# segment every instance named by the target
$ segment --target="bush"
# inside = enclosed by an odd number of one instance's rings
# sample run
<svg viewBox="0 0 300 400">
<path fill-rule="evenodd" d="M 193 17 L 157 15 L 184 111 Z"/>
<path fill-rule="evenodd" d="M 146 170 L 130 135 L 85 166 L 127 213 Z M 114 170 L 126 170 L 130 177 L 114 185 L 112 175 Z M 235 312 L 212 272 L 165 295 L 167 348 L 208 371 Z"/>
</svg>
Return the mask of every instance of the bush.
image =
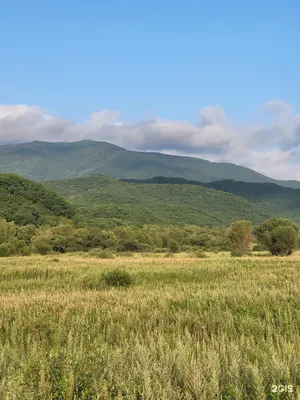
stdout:
<svg viewBox="0 0 300 400">
<path fill-rule="evenodd" d="M 204 252 L 200 250 L 198 251 L 197 251 L 191 254 L 193 256 L 191 257 L 200 258 L 207 258 L 207 254 Z"/>
<path fill-rule="evenodd" d="M 133 284 L 134 280 L 132 276 L 127 272 L 123 270 L 118 269 L 114 269 L 102 275 L 104 281 L 108 286 L 121 287 L 127 287 Z"/>
<path fill-rule="evenodd" d="M 31 255 L 32 251 L 32 248 L 29 246 L 25 246 L 21 248 L 20 253 L 23 256 L 27 256 Z"/>
<path fill-rule="evenodd" d="M 256 231 L 258 243 L 265 247 L 270 251 L 272 255 L 280 255 L 285 256 L 289 255 L 296 249 L 298 245 L 299 233 L 299 228 L 291 221 L 287 219 L 281 218 L 272 218 L 260 226 Z"/>
<path fill-rule="evenodd" d="M 87 275 L 83 277 L 82 276 L 81 285 L 83 289 L 95 290 L 98 290 L 103 289 L 104 285 L 103 279 L 101 279 L 101 276 L 96 277 L 93 275 Z"/>
<path fill-rule="evenodd" d="M 296 249 L 298 240 L 298 232 L 297 232 L 290 226 L 283 226 L 276 228 L 273 233 L 273 239 L 271 251 L 273 255 L 280 255 L 285 256 L 289 255 Z"/>
<path fill-rule="evenodd" d="M 252 230 L 253 230 L 251 221 L 247 221 L 241 220 L 243 221 L 237 221 L 231 224 L 227 232 L 227 236 L 229 241 L 229 245 L 232 252 L 235 256 L 241 256 L 246 254 L 253 240 Z"/>
<path fill-rule="evenodd" d="M 8 257 L 15 254 L 16 250 L 14 245 L 11 243 L 4 243 L 0 244 L 0 257 Z"/>
<path fill-rule="evenodd" d="M 233 251 L 230 253 L 232 257 L 241 257 L 245 254 L 241 254 L 241 253 L 237 251 L 238 252 L 235 251 Z"/>
<path fill-rule="evenodd" d="M 252 249 L 252 251 L 257 252 L 259 252 L 268 250 L 267 247 L 261 244 L 255 244 Z"/>
<path fill-rule="evenodd" d="M 154 253 L 165 253 L 165 250 L 167 249 L 161 248 L 155 248 L 154 251 Z"/>
<path fill-rule="evenodd" d="M 94 249 L 90 250 L 89 254 L 94 257 L 104 259 L 111 259 L 115 258 L 115 255 L 111 251 L 98 249 Z"/>
<path fill-rule="evenodd" d="M 46 242 L 45 242 L 42 240 L 36 240 L 34 244 L 34 248 L 37 253 L 43 255 L 49 254 L 52 250 L 52 246 Z"/>
<path fill-rule="evenodd" d="M 173 239 L 169 239 L 168 244 L 168 250 L 169 248 L 170 252 L 175 253 L 179 251 L 179 245 L 177 241 Z"/>
</svg>

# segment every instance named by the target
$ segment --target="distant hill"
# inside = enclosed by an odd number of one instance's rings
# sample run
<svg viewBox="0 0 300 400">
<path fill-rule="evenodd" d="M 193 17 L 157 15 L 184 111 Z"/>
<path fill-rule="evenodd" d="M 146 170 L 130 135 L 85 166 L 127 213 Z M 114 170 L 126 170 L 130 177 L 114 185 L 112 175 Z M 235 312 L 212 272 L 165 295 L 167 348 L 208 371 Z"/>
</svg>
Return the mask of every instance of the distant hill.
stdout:
<svg viewBox="0 0 300 400">
<path fill-rule="evenodd" d="M 14 174 L 0 174 L 0 218 L 4 218 L 8 221 L 13 221 L 17 224 L 22 225 L 32 224 L 39 225 L 57 223 L 60 217 L 71 218 L 75 213 L 75 209 L 60 195 L 56 193 L 51 189 L 43 186 L 42 184 L 31 181 Z"/>
<path fill-rule="evenodd" d="M 108 143 L 85 140 L 80 142 L 64 143 L 34 142 L 30 143 L 0 146 L 0 172 L 16 173 L 32 180 L 50 180 L 63 179 L 100 174 L 118 178 L 127 178 L 146 179 L 160 175 L 194 180 L 207 183 L 214 181 L 232 179 L 237 181 L 254 182 L 270 182 L 289 187 L 300 188 L 300 182 L 294 181 L 277 181 L 247 168 L 228 163 L 215 163 L 200 159 L 190 157 L 174 156 L 158 153 L 131 151 Z"/>
<path fill-rule="evenodd" d="M 272 216 L 270 213 L 264 210 L 259 206 L 233 194 L 193 185 L 170 184 L 139 184 L 122 182 L 112 178 L 98 175 L 93 176 L 63 180 L 44 182 L 49 186 L 66 197 L 70 202 L 78 207 L 80 213 L 86 217 L 101 221 L 105 220 L 113 224 L 122 223 L 137 225 L 154 223 L 159 224 L 196 224 L 204 226 L 226 226 L 238 219 L 248 219 L 258 224 Z"/>
<path fill-rule="evenodd" d="M 206 183 L 178 178 L 156 177 L 147 180 L 126 179 L 123 181 L 148 184 L 183 184 L 200 186 L 204 187 L 232 193 L 260 206 L 272 214 L 289 218 L 300 224 L 300 190 L 281 186 L 273 183 L 260 183 L 242 182 L 231 180 L 224 180 L 208 183 Z"/>
</svg>

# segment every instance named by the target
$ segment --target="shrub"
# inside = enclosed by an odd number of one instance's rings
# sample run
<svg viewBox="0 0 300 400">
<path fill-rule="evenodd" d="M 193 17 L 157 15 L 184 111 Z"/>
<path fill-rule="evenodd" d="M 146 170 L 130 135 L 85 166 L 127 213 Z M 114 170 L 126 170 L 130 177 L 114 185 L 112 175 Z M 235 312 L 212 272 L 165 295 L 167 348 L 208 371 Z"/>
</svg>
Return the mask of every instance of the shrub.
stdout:
<svg viewBox="0 0 300 400">
<path fill-rule="evenodd" d="M 34 248 L 37 253 L 43 255 L 49 254 L 52 250 L 52 246 L 48 243 L 42 240 L 36 240 L 34 243 Z"/>
<path fill-rule="evenodd" d="M 233 251 L 230 253 L 232 257 L 241 257 L 244 255 L 242 254 L 241 253 L 237 251 L 238 252 Z"/>
<path fill-rule="evenodd" d="M 193 257 L 198 258 L 207 258 L 207 254 L 201 250 L 197 251 L 191 254 Z"/>
<path fill-rule="evenodd" d="M 25 246 L 21 248 L 20 253 L 23 256 L 27 256 L 31 255 L 32 251 L 32 248 L 29 246 Z"/>
<path fill-rule="evenodd" d="M 169 239 L 168 244 L 168 250 L 169 248 L 170 252 L 175 253 L 179 251 L 179 245 L 177 241 L 173 239 Z"/>
<path fill-rule="evenodd" d="M 16 250 L 14 245 L 11 243 L 4 243 L 0 244 L 0 257 L 7 257 L 15 254 Z"/>
<path fill-rule="evenodd" d="M 237 256 L 246 254 L 253 240 L 253 236 L 252 233 L 253 229 L 251 221 L 247 221 L 241 220 L 243 221 L 237 221 L 231 224 L 227 232 L 227 236 L 229 241 L 229 245 L 231 250 L 233 254 Z"/>
<path fill-rule="evenodd" d="M 272 254 L 277 255 L 281 255 L 285 256 L 289 255 L 295 250 L 297 246 L 298 236 L 298 232 L 290 226 L 283 226 L 276 228 L 273 233 L 273 238 L 271 250 Z"/>
<path fill-rule="evenodd" d="M 299 228 L 291 221 L 287 219 L 281 218 L 272 218 L 260 226 L 256 231 L 256 233 L 259 244 L 266 247 L 270 251 L 272 255 L 280 255 L 285 256 L 289 255 L 296 249 L 298 245 L 299 233 Z"/>
<path fill-rule="evenodd" d="M 254 245 L 252 249 L 252 251 L 257 252 L 267 251 L 268 249 L 267 247 L 259 243 L 258 243 Z"/>
<path fill-rule="evenodd" d="M 133 284 L 134 280 L 132 276 L 127 272 L 123 270 L 119 269 L 114 269 L 104 274 L 103 275 L 103 279 L 106 284 L 106 285 L 110 286 L 119 287 L 127 287 Z"/>
<path fill-rule="evenodd" d="M 155 248 L 154 251 L 154 253 L 164 253 L 165 251 L 165 249 L 161 248 Z"/>
<path fill-rule="evenodd" d="M 81 284 L 83 289 L 96 290 L 103 289 L 104 285 L 103 279 L 101 279 L 101 276 L 96 277 L 93 275 L 85 275 L 81 280 Z"/>
<path fill-rule="evenodd" d="M 108 250 L 95 249 L 91 249 L 93 250 L 90 250 L 89 254 L 94 257 L 104 259 L 111 259 L 115 258 L 115 254 Z"/>
</svg>

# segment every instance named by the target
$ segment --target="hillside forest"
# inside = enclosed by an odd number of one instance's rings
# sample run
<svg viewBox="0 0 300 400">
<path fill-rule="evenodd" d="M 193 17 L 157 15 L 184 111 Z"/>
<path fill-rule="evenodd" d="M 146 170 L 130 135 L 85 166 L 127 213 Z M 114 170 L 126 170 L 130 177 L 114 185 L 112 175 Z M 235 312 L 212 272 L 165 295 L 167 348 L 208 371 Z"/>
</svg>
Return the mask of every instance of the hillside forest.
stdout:
<svg viewBox="0 0 300 400">
<path fill-rule="evenodd" d="M 101 176 L 78 178 L 67 181 L 50 181 L 45 185 L 26 179 L 14 174 L 0 174 L 0 256 L 39 254 L 74 252 L 89 252 L 100 257 L 113 257 L 118 253 L 142 252 L 175 253 L 180 251 L 189 252 L 194 255 L 203 256 L 204 251 L 230 251 L 235 255 L 245 254 L 251 249 L 271 250 L 284 241 L 284 237 L 290 234 L 292 244 L 290 253 L 298 246 L 298 227 L 292 221 L 276 216 L 243 198 L 230 193 L 188 184 L 150 184 L 121 182 L 115 179 Z M 279 232 L 276 224 L 266 225 L 268 221 L 280 221 Z M 275 239 L 266 240 L 272 232 L 276 230 Z M 280 231 L 283 224 L 286 231 Z M 241 246 L 241 239 L 246 245 Z M 284 226 L 288 220 L 288 227 Z"/>
</svg>

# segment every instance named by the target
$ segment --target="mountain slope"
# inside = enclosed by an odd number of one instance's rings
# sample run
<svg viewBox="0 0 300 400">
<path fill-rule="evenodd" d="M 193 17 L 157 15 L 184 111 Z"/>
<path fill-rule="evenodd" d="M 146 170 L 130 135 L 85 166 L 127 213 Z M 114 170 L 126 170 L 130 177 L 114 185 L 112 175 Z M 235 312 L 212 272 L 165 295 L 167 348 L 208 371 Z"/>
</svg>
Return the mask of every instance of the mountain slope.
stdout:
<svg viewBox="0 0 300 400">
<path fill-rule="evenodd" d="M 292 219 L 297 223 L 300 224 L 300 190 L 282 186 L 271 183 L 261 183 L 239 182 L 229 180 L 214 182 L 207 184 L 207 187 L 232 193 L 245 198 L 246 199 L 259 205 L 270 212 L 276 215 Z"/>
<path fill-rule="evenodd" d="M 138 184 L 121 182 L 115 179 L 98 175 L 93 176 L 57 181 L 46 182 L 51 188 L 65 196 L 70 202 L 78 207 L 80 212 L 86 217 L 101 220 L 138 225 L 150 223 L 175 224 L 197 224 L 205 226 L 225 226 L 238 219 L 249 219 L 258 224 L 272 215 L 260 207 L 232 194 L 193 185 L 184 185 Z"/>
<path fill-rule="evenodd" d="M 272 214 L 292 219 L 297 223 L 300 224 L 300 190 L 286 187 L 271 183 L 262 183 L 242 182 L 231 180 L 224 180 L 208 183 L 203 183 L 196 181 L 192 181 L 184 179 L 160 177 L 154 177 L 154 178 L 146 180 L 125 179 L 126 182 L 131 182 L 149 184 L 185 184 L 205 187 L 231 193 L 244 198 L 251 202 L 260 206 Z"/>
<path fill-rule="evenodd" d="M 71 218 L 75 213 L 74 208 L 60 195 L 39 183 L 28 180 L 14 174 L 0 174 L 0 218 L 4 218 L 8 221 L 13 221 L 17 224 L 22 225 L 32 224 L 39 225 L 46 223 L 54 223 L 58 221 L 60 217 Z"/>
<path fill-rule="evenodd" d="M 13 172 L 34 180 L 64 179 L 95 174 L 100 174 L 118 178 L 130 178 L 145 179 L 160 175 L 182 178 L 204 182 L 209 182 L 227 179 L 250 182 L 271 182 L 290 187 L 300 188 L 300 182 L 292 181 L 277 181 L 247 168 L 228 163 L 215 163 L 196 158 L 166 155 L 166 154 L 129 151 L 108 143 L 85 140 L 80 142 L 64 143 L 35 142 L 22 144 L 0 146 L 0 172 Z"/>
</svg>

